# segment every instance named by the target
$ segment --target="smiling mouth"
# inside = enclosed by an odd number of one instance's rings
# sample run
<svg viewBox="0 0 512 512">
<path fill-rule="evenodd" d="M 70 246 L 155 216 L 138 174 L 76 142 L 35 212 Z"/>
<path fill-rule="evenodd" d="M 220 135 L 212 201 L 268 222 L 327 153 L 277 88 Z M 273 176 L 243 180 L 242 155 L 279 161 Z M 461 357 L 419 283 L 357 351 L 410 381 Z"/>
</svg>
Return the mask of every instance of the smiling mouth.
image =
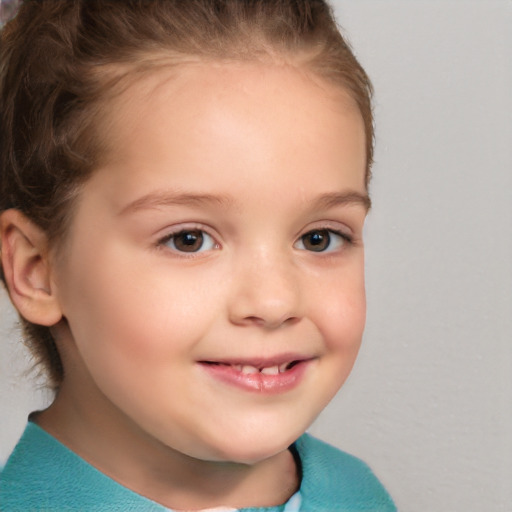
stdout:
<svg viewBox="0 0 512 512">
<path fill-rule="evenodd" d="M 215 379 L 220 381 L 227 385 L 247 391 L 269 394 L 283 393 L 292 389 L 299 385 L 308 369 L 316 358 L 282 357 L 274 360 L 216 361 L 199 361 L 200 365 Z"/>
<path fill-rule="evenodd" d="M 292 369 L 292 368 L 304 360 L 295 360 L 281 364 L 269 365 L 263 366 L 265 365 L 236 364 L 217 362 L 203 361 L 202 364 L 217 366 L 225 366 L 230 368 L 245 375 L 253 375 L 257 374 L 268 375 L 278 375 Z"/>
</svg>

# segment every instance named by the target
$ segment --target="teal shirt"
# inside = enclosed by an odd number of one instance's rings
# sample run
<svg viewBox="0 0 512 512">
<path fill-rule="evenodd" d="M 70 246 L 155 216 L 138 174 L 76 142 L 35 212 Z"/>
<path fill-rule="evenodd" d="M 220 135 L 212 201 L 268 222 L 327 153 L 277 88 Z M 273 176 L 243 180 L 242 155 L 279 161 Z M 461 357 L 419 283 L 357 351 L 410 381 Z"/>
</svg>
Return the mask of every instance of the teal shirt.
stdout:
<svg viewBox="0 0 512 512">
<path fill-rule="evenodd" d="M 162 512 L 170 510 L 138 494 L 116 482 L 96 469 L 35 424 L 29 422 L 22 437 L 15 448 L 0 475 L 0 512 L 53 511 L 83 511 L 110 512 L 118 510 L 125 512 Z M 396 508 L 387 492 L 364 462 L 304 433 L 293 446 L 301 462 L 302 476 L 300 490 L 301 512 L 396 512 Z M 281 512 L 285 510 L 285 505 L 279 507 L 257 508 L 244 508 L 243 512 Z"/>
</svg>

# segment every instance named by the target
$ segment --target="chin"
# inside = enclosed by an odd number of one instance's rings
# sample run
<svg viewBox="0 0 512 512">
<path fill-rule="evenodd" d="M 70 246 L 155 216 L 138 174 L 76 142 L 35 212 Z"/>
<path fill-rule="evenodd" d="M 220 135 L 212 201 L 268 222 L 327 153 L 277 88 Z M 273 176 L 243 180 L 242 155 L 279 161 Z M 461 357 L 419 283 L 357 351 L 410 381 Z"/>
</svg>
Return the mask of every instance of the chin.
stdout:
<svg viewBox="0 0 512 512">
<path fill-rule="evenodd" d="M 224 462 L 248 465 L 254 465 L 266 460 L 270 459 L 286 450 L 290 446 L 287 442 L 286 444 L 267 446 L 251 446 L 250 450 L 246 445 L 237 449 L 232 446 L 230 450 L 223 453 L 214 461 L 219 462 Z"/>
<path fill-rule="evenodd" d="M 238 432 L 237 435 L 228 435 L 222 438 L 220 442 L 216 443 L 216 449 L 212 460 L 252 465 L 273 457 L 286 450 L 301 436 L 304 430 L 295 430 L 292 432 L 283 430 L 279 431 L 276 429 L 265 429 L 264 433 L 263 431 L 254 432 Z"/>
</svg>

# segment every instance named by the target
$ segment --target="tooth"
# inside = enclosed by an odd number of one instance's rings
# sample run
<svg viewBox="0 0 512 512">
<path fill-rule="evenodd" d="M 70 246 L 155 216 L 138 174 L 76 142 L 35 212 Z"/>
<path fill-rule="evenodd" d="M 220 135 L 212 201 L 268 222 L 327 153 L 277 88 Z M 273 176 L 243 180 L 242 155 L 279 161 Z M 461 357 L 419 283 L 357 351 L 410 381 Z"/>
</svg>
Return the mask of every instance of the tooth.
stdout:
<svg viewBox="0 0 512 512">
<path fill-rule="evenodd" d="M 239 365 L 233 365 L 233 368 L 237 371 L 241 372 L 242 370 L 242 365 L 238 364 Z"/>
<path fill-rule="evenodd" d="M 259 372 L 259 370 L 253 366 L 245 365 L 241 368 L 242 373 L 247 374 L 254 374 Z"/>
<path fill-rule="evenodd" d="M 284 363 L 279 366 L 279 371 L 280 373 L 284 372 L 288 369 L 289 363 Z"/>
<path fill-rule="evenodd" d="M 260 371 L 262 374 L 269 375 L 275 375 L 279 374 L 279 368 L 276 364 L 276 366 L 269 367 L 261 369 Z"/>
</svg>

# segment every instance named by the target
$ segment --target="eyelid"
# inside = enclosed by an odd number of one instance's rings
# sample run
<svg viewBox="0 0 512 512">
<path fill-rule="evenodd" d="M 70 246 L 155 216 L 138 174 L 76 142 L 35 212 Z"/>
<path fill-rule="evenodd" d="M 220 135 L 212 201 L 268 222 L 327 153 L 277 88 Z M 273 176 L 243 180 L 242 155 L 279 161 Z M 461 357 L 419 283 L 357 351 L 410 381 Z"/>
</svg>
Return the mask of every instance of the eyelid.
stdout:
<svg viewBox="0 0 512 512">
<path fill-rule="evenodd" d="M 340 234 L 342 236 L 352 240 L 355 238 L 354 230 L 350 228 L 347 224 L 338 221 L 327 220 L 323 221 L 313 222 L 304 227 L 297 236 L 297 239 L 312 231 L 319 231 L 324 230 L 329 231 Z"/>
</svg>

